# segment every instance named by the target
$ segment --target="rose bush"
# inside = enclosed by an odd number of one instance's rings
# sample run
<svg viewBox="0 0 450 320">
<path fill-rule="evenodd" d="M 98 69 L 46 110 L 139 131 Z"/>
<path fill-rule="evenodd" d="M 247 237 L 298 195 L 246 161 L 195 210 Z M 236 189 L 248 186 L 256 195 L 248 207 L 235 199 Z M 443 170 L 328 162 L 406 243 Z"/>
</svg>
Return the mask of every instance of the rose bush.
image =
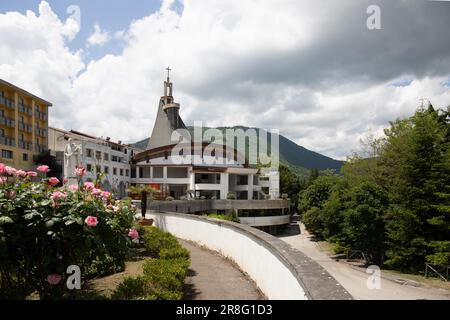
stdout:
<svg viewBox="0 0 450 320">
<path fill-rule="evenodd" d="M 36 175 L 32 172 L 25 172 L 0 164 L 0 294 L 1 298 L 24 298 L 34 292 L 38 292 L 41 298 L 60 297 L 65 294 L 74 294 L 65 289 L 66 268 L 71 265 L 79 265 L 83 278 L 91 277 L 123 270 L 130 247 L 138 235 L 132 230 L 135 210 L 129 201 L 116 201 L 109 192 L 98 191 L 91 183 L 81 184 L 81 178 L 77 186 L 56 187 L 60 181 L 55 178 L 43 178 L 38 182 L 32 182 L 30 178 Z M 49 173 L 49 168 L 41 165 L 37 170 L 42 173 Z"/>
</svg>

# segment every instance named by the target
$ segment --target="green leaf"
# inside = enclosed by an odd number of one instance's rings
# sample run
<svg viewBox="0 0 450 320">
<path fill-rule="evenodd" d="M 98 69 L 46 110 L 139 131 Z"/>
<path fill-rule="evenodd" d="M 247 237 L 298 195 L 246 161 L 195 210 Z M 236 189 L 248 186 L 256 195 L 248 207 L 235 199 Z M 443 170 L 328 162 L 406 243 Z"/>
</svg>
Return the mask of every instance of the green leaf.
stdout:
<svg viewBox="0 0 450 320">
<path fill-rule="evenodd" d="M 0 225 L 11 223 L 15 223 L 14 222 L 10 217 L 4 216 L 2 217 L 0 217 Z"/>
</svg>

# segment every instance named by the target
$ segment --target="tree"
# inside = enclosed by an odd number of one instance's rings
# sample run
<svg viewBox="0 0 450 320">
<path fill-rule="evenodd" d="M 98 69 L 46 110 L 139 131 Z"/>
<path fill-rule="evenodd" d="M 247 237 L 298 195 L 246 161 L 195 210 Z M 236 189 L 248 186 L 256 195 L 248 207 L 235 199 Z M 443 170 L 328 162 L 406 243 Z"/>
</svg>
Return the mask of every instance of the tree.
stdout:
<svg viewBox="0 0 450 320">
<path fill-rule="evenodd" d="M 385 131 L 386 141 L 381 154 L 381 166 L 385 177 L 386 185 L 392 201 L 395 205 L 390 210 L 387 217 L 388 250 L 386 263 L 397 268 L 414 270 L 422 267 L 425 261 L 431 261 L 449 264 L 449 237 L 450 216 L 446 213 L 449 204 L 450 164 L 450 130 L 448 120 L 448 111 L 435 110 L 431 105 L 427 108 L 420 108 L 412 117 L 391 123 L 391 127 Z"/>
<path fill-rule="evenodd" d="M 304 186 L 299 177 L 287 166 L 281 163 L 279 168 L 280 176 L 280 194 L 287 194 L 290 200 L 290 204 L 292 208 L 297 209 L 298 207 L 298 197 L 299 193 L 304 187 Z"/>
</svg>

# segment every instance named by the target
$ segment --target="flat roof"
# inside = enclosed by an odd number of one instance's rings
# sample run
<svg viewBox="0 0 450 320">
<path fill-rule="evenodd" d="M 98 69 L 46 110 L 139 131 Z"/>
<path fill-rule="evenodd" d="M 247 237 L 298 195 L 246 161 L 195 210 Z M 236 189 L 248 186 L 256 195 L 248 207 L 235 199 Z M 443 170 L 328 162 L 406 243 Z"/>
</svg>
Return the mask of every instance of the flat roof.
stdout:
<svg viewBox="0 0 450 320">
<path fill-rule="evenodd" d="M 72 129 L 70 130 L 66 130 L 49 126 L 47 128 L 57 131 L 70 135 L 70 134 L 79 136 L 87 138 L 91 140 L 96 140 L 94 141 L 105 143 L 112 144 L 132 149 L 141 150 L 137 148 L 135 148 L 129 144 L 125 144 L 116 142 L 109 140 L 106 139 L 102 137 L 97 137 L 84 133 Z"/>
<path fill-rule="evenodd" d="M 48 106 L 53 106 L 53 104 L 37 96 L 32 94 L 29 92 L 6 81 L 2 79 L 0 79 L 0 84 L 4 85 L 8 87 L 25 95 L 29 96 L 35 100 L 36 100 L 39 102 Z"/>
</svg>

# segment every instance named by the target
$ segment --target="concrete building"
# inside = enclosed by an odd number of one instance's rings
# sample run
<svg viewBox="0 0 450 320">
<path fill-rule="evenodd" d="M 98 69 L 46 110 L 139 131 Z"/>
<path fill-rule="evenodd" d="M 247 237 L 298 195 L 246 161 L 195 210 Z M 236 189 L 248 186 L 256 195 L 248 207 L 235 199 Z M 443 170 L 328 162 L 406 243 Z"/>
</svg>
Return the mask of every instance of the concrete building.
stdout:
<svg viewBox="0 0 450 320">
<path fill-rule="evenodd" d="M 48 150 L 48 108 L 53 104 L 24 90 L 6 81 L 0 79 L 0 162 L 21 169 L 28 170 L 34 167 L 33 157 L 42 152 Z"/>
<path fill-rule="evenodd" d="M 136 185 L 149 185 L 161 191 L 164 195 L 179 199 L 185 197 L 208 199 L 224 199 L 233 198 L 239 200 L 277 199 L 279 195 L 279 174 L 276 170 L 265 172 L 247 164 L 245 158 L 234 149 L 223 145 L 214 145 L 210 143 L 194 143 L 179 113 L 180 107 L 179 103 L 174 102 L 173 91 L 173 85 L 168 76 L 164 84 L 164 94 L 160 99 L 157 115 L 147 150 L 135 155 L 133 159 L 133 166 L 131 170 L 131 184 Z M 173 136 L 178 137 L 179 143 L 173 143 Z"/>
<path fill-rule="evenodd" d="M 109 139 L 99 138 L 72 130 L 70 131 L 49 127 L 49 147 L 51 151 L 51 155 L 55 156 L 58 162 L 64 166 L 64 151 L 69 139 L 71 139 L 82 146 L 81 165 L 87 170 L 87 174 L 84 178 L 85 181 L 93 181 L 100 175 L 102 175 L 102 189 L 109 191 L 114 191 L 118 197 L 126 197 L 126 189 L 130 186 L 131 172 L 131 161 L 137 150 L 129 145 L 122 144 L 122 141 L 114 142 Z"/>
</svg>

